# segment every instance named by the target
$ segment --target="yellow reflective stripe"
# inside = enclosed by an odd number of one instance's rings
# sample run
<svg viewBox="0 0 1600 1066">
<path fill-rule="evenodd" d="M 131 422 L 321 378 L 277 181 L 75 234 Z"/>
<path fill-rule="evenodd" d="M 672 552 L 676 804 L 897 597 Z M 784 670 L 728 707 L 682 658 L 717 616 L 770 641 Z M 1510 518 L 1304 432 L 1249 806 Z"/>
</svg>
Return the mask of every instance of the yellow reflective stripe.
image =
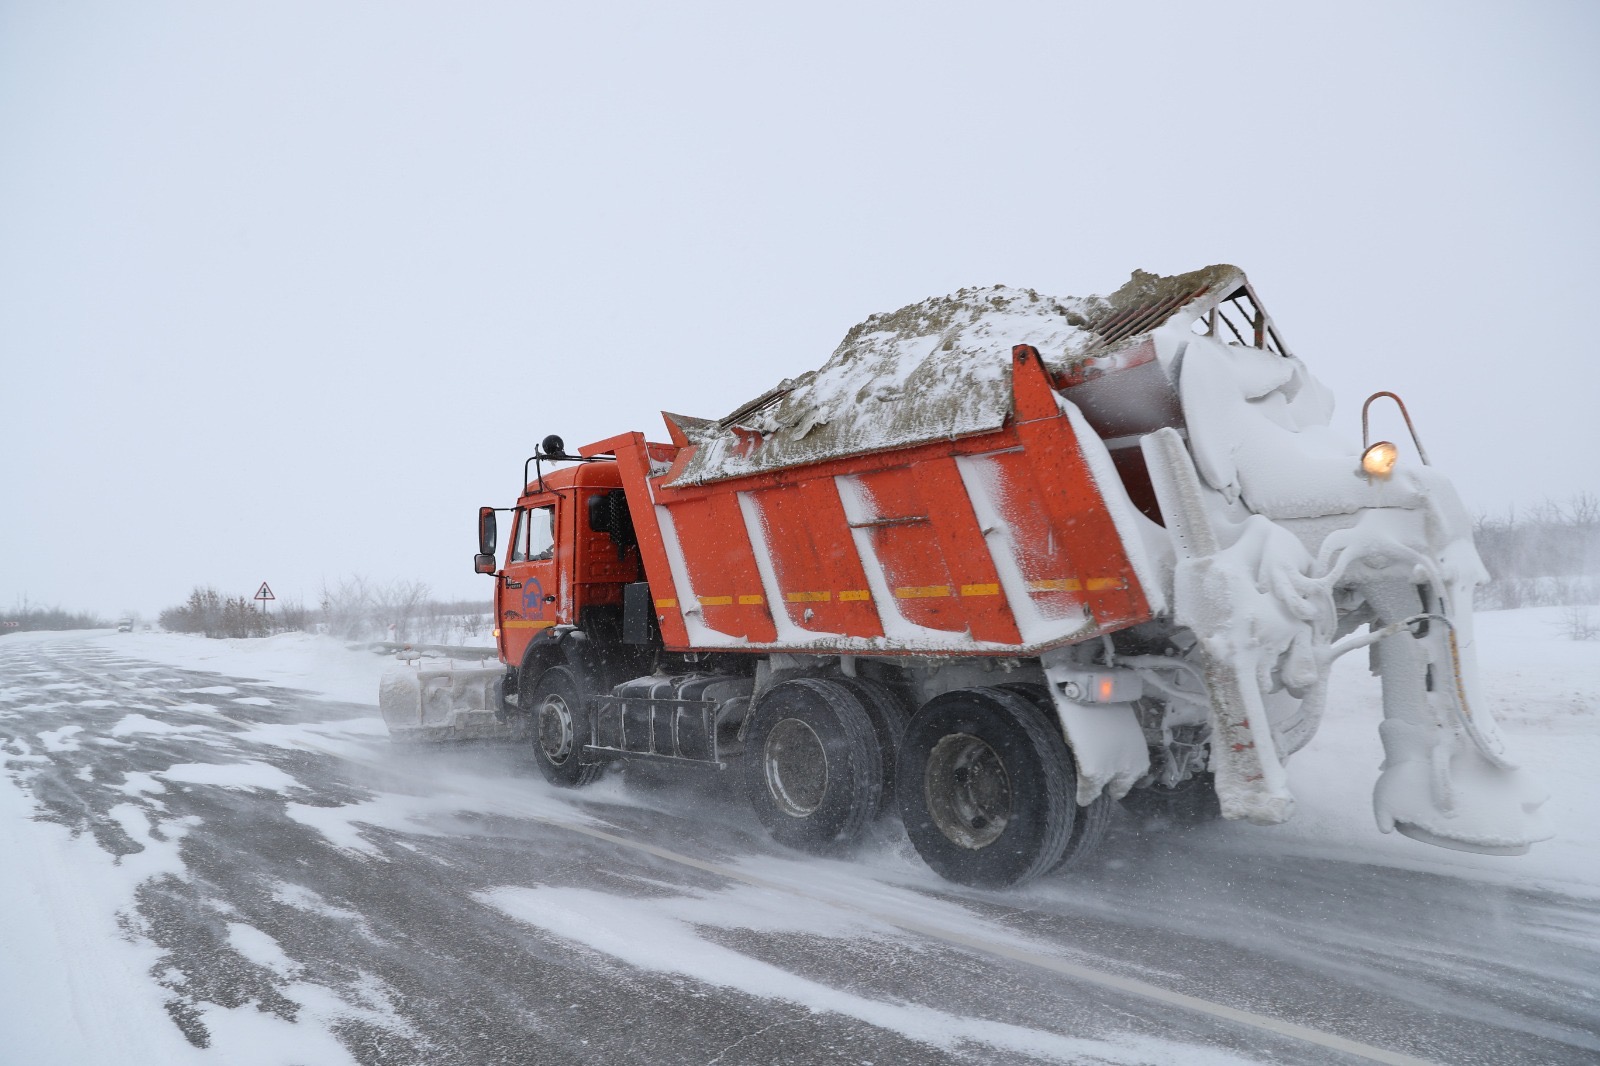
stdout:
<svg viewBox="0 0 1600 1066">
<path fill-rule="evenodd" d="M 949 586 L 941 585 L 939 586 L 900 587 L 894 590 L 895 597 L 900 599 L 949 597 L 952 593 Z"/>
<path fill-rule="evenodd" d="M 504 628 L 519 629 L 538 629 L 554 627 L 557 623 L 553 621 L 535 620 L 507 620 L 502 623 Z"/>
<path fill-rule="evenodd" d="M 871 596 L 869 590 L 844 590 L 839 593 L 839 601 L 863 601 L 870 600 Z"/>
<path fill-rule="evenodd" d="M 672 598 L 655 599 L 655 606 L 659 609 L 677 608 L 677 600 Z"/>
<path fill-rule="evenodd" d="M 1000 594 L 999 584 L 967 584 L 960 587 L 960 595 L 964 597 L 973 596 L 996 596 Z"/>
<path fill-rule="evenodd" d="M 1039 580 L 1028 583 L 1028 591 L 1032 593 L 1055 592 L 1103 591 L 1125 589 L 1127 585 L 1126 579 L 1121 577 L 1099 577 L 1083 580 L 1072 578 Z"/>
<path fill-rule="evenodd" d="M 831 599 L 831 593 L 826 591 L 818 592 L 791 592 L 785 594 L 785 600 L 791 603 L 814 602 L 825 602 Z"/>
<path fill-rule="evenodd" d="M 758 595 L 741 595 L 736 599 L 740 605 L 760 605 L 764 602 L 762 596 Z"/>
<path fill-rule="evenodd" d="M 700 596 L 698 601 L 701 606 L 723 606 L 732 604 L 734 599 L 730 596 L 716 596 L 712 597 Z"/>
</svg>

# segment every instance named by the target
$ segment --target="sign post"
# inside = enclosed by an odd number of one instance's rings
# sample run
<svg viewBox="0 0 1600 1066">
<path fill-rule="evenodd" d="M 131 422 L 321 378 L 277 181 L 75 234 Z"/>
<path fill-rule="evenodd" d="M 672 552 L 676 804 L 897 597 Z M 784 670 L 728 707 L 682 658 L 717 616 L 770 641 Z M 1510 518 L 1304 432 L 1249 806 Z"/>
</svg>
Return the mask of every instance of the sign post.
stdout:
<svg viewBox="0 0 1600 1066">
<path fill-rule="evenodd" d="M 263 582 L 253 598 L 261 603 L 261 607 L 264 617 L 267 613 L 268 607 L 268 601 L 274 600 L 275 596 L 266 582 Z"/>
</svg>

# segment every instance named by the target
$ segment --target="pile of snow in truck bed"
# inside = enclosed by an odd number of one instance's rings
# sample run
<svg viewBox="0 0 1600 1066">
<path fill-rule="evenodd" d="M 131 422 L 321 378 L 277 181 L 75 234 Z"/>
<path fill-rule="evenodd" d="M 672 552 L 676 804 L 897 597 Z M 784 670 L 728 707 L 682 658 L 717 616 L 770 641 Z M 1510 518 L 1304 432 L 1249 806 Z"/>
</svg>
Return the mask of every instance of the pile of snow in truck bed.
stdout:
<svg viewBox="0 0 1600 1066">
<path fill-rule="evenodd" d="M 781 384 L 734 422 L 740 430 L 762 434 L 759 448 L 741 455 L 746 437 L 727 429 L 708 434 L 680 480 L 685 483 L 738 475 L 863 451 L 871 451 L 997 429 L 1011 405 L 1010 355 L 1013 344 L 1031 343 L 1043 353 L 1070 353 L 1086 345 L 1093 336 L 1068 320 L 1077 317 L 1078 301 L 1061 301 L 1027 290 L 996 286 L 987 289 L 969 288 L 872 317 L 852 329 L 824 367 Z"/>
<path fill-rule="evenodd" d="M 1011 349 L 1016 344 L 1032 344 L 1052 369 L 1067 367 L 1103 341 L 1092 325 L 1113 311 L 1117 301 L 1147 298 L 1152 287 L 1180 280 L 1194 288 L 1240 273 L 1232 266 L 1216 266 L 1171 280 L 1140 272 L 1113 297 L 1052 297 L 1033 290 L 1000 285 L 966 288 L 871 317 L 852 328 L 822 368 L 784 382 L 720 422 L 686 426 L 699 449 L 675 484 L 698 483 L 848 455 L 999 429 L 1011 410 Z"/>
</svg>

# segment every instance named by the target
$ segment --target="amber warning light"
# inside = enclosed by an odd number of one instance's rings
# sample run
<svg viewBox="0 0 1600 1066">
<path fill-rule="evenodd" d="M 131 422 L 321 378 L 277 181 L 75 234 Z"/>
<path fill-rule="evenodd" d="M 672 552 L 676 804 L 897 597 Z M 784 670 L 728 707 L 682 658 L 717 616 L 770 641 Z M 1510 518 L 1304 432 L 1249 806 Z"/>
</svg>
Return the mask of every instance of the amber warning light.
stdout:
<svg viewBox="0 0 1600 1066">
<path fill-rule="evenodd" d="M 1380 441 L 1367 448 L 1362 457 L 1361 463 L 1363 471 L 1370 477 L 1387 478 L 1392 472 L 1398 457 L 1397 446 L 1387 441 Z"/>
<path fill-rule="evenodd" d="M 1141 697 L 1143 686 L 1137 674 L 1131 670 L 1119 669 L 1109 669 L 1090 672 L 1063 674 L 1052 674 L 1053 680 L 1064 697 L 1071 701 L 1081 703 L 1121 703 L 1134 701 Z"/>
</svg>

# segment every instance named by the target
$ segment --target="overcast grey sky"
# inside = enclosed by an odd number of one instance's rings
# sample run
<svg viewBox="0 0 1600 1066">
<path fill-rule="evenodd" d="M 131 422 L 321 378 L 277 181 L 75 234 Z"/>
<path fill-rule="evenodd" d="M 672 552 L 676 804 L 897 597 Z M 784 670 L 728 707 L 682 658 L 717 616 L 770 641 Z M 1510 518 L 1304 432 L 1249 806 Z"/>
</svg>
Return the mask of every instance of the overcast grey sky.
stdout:
<svg viewBox="0 0 1600 1066">
<path fill-rule="evenodd" d="M 511 503 L 530 450 L 550 431 L 574 444 L 637 428 L 661 440 L 659 409 L 719 417 L 782 378 L 819 365 L 855 321 L 963 285 L 1003 282 L 1065 295 L 1111 291 L 1135 268 L 1168 273 L 1229 261 L 1247 270 L 1288 343 L 1339 396 L 1338 424 L 1358 436 L 1360 400 L 1381 388 L 1406 397 L 1434 462 L 1453 473 L 1470 508 L 1487 512 L 1600 490 L 1600 358 L 1593 353 L 1600 242 L 1600 6 L 1590 2 L 1309 4 L 727 3 L 61 3 L 0 1 L 0 601 L 153 614 L 201 582 L 248 595 L 261 583 L 314 606 L 320 585 L 354 574 L 426 581 L 438 596 L 488 596 L 489 582 L 470 573 L 476 505 Z"/>
</svg>

